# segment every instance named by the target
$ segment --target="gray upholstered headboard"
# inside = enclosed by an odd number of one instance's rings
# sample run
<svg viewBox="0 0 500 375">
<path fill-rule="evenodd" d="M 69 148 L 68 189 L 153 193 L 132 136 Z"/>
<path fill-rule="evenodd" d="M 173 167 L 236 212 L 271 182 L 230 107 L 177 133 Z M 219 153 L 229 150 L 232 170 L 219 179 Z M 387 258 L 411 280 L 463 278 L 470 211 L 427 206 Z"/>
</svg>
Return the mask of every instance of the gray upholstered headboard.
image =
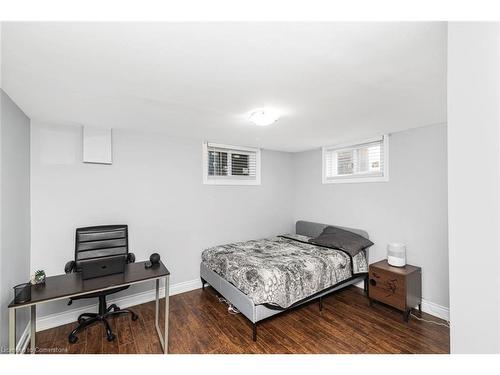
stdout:
<svg viewBox="0 0 500 375">
<path fill-rule="evenodd" d="M 353 232 L 366 238 L 369 239 L 369 236 L 367 232 L 363 230 L 351 228 L 319 223 L 304 221 L 296 221 L 296 234 L 304 235 L 311 237 L 316 237 L 320 235 L 324 228 L 328 226 L 332 226 Z"/>
</svg>

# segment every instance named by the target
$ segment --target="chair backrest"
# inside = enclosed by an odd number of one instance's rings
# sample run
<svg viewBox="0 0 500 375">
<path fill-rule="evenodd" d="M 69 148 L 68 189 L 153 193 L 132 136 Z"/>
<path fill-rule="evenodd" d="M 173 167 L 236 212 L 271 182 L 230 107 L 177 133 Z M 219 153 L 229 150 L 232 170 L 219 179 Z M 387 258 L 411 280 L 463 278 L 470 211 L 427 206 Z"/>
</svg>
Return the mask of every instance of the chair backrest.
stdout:
<svg viewBox="0 0 500 375">
<path fill-rule="evenodd" d="M 76 229 L 75 244 L 75 255 L 76 271 L 80 271 L 82 263 L 100 258 L 109 257 L 127 257 L 128 253 L 128 225 L 105 225 L 103 226 L 97 226 L 78 228 Z"/>
</svg>

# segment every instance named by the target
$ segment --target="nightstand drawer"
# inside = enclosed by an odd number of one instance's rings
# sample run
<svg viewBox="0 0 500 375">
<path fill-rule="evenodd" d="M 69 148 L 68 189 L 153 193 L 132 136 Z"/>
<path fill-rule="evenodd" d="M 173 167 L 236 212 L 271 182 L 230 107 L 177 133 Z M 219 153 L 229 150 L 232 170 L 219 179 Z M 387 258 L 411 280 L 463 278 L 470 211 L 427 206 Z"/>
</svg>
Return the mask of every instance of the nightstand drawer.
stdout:
<svg viewBox="0 0 500 375">
<path fill-rule="evenodd" d="M 401 310 L 406 310 L 406 291 L 405 278 L 404 276 L 376 268 L 370 266 L 369 277 L 369 297 L 376 300 L 394 307 Z"/>
</svg>

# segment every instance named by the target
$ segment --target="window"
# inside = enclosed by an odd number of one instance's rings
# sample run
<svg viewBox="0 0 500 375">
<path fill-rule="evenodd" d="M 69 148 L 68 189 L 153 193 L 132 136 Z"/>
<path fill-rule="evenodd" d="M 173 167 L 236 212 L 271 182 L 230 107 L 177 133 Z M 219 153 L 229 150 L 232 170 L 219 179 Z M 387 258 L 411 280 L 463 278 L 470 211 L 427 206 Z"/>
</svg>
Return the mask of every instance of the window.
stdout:
<svg viewBox="0 0 500 375">
<path fill-rule="evenodd" d="M 234 185 L 260 185 L 260 149 L 209 143 L 203 143 L 203 180 L 204 184 Z"/>
<path fill-rule="evenodd" d="M 388 135 L 357 143 L 340 145 L 327 147 L 323 147 L 323 183 L 340 183 L 367 182 L 388 181 L 389 177 L 388 170 Z"/>
</svg>

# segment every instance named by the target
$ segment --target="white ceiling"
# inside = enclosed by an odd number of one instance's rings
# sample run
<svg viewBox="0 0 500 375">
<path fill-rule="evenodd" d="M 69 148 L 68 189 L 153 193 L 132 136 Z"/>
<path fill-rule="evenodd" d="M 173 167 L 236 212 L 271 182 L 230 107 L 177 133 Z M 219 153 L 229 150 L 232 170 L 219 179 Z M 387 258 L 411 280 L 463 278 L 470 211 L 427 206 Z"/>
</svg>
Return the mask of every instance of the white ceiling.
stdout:
<svg viewBox="0 0 500 375">
<path fill-rule="evenodd" d="M 446 23 L 430 22 L 426 23 L 4 23 L 2 30 L 2 87 L 31 119 L 58 123 L 147 130 L 176 136 L 201 138 L 214 142 L 253 146 L 286 151 L 298 151 L 343 141 L 422 126 L 446 121 Z M 272 105 L 284 114 L 278 123 L 268 127 L 257 127 L 248 122 L 245 115 L 252 108 Z"/>
</svg>

